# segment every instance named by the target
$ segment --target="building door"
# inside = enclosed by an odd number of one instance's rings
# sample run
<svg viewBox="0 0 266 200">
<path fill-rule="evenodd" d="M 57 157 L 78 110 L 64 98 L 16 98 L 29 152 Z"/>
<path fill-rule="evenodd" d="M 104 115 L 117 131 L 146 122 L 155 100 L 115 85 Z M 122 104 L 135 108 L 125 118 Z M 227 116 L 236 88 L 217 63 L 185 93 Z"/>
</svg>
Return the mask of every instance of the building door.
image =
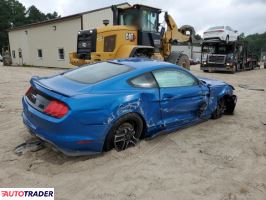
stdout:
<svg viewBox="0 0 266 200">
<path fill-rule="evenodd" d="M 18 63 L 19 65 L 23 65 L 23 59 L 22 50 L 20 47 L 18 50 Z"/>
</svg>

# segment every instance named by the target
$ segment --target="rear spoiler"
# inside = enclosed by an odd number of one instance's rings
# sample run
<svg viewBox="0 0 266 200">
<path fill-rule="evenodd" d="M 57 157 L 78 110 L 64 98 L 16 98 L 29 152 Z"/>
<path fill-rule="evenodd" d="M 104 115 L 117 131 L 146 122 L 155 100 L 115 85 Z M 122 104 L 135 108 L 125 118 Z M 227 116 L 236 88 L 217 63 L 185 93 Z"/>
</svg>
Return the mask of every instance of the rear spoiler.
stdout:
<svg viewBox="0 0 266 200">
<path fill-rule="evenodd" d="M 57 94 L 67 97 L 71 97 L 69 95 L 62 93 L 52 89 L 52 88 L 49 87 L 43 84 L 39 81 L 40 79 L 40 77 L 38 76 L 33 76 L 30 81 L 31 85 L 35 88 L 37 89 L 44 88 L 44 89 Z"/>
</svg>

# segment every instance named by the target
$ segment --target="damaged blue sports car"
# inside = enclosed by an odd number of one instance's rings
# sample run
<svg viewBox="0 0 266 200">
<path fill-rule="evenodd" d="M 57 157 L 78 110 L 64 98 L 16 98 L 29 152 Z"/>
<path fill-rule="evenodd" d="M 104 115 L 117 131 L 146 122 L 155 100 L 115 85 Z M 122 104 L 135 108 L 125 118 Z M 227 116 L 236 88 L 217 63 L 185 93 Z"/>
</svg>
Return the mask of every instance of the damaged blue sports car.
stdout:
<svg viewBox="0 0 266 200">
<path fill-rule="evenodd" d="M 140 138 L 153 137 L 162 133 L 166 133 L 204 121 L 210 118 L 217 119 L 225 113 L 232 114 L 236 104 L 236 97 L 233 93 L 234 88 L 224 82 L 202 78 L 198 78 L 186 70 L 173 64 L 141 58 L 130 58 L 110 61 L 87 65 L 50 77 L 34 77 L 30 80 L 31 85 L 22 100 L 23 106 L 23 121 L 33 135 L 53 145 L 67 155 L 77 155 L 92 154 L 107 151 L 113 148 L 120 151 L 137 144 Z"/>
</svg>

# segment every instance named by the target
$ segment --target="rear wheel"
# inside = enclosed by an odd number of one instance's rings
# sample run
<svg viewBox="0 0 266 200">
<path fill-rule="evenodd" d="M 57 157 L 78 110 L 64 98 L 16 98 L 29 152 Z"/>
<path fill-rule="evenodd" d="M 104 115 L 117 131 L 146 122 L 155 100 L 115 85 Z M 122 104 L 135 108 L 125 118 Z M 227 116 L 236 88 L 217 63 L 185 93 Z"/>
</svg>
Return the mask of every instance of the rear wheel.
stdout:
<svg viewBox="0 0 266 200">
<path fill-rule="evenodd" d="M 211 118 L 213 119 L 217 119 L 221 117 L 222 116 L 224 112 L 226 107 L 225 106 L 225 100 L 226 99 L 222 98 L 217 102 L 217 106 L 215 110 L 212 114 Z"/>
<path fill-rule="evenodd" d="M 108 151 L 114 148 L 118 151 L 122 151 L 132 146 L 136 146 L 141 136 L 141 135 L 143 128 L 143 124 L 142 119 L 136 114 L 132 113 L 124 116 L 119 119 L 113 126 L 107 136 L 106 139 L 104 146 L 104 151 Z"/>
</svg>

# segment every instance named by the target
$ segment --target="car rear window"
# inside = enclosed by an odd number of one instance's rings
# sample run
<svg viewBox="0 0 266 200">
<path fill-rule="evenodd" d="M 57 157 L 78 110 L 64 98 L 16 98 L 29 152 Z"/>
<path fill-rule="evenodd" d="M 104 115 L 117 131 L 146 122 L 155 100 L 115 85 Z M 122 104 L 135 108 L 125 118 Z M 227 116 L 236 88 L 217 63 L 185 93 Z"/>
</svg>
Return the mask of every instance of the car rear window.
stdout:
<svg viewBox="0 0 266 200">
<path fill-rule="evenodd" d="M 93 84 L 110 78 L 127 72 L 132 70 L 134 68 L 132 68 L 128 66 L 111 62 L 102 62 L 100 63 L 99 63 L 83 66 L 74 70 L 67 72 L 63 74 L 64 77 L 77 82 L 88 84 Z"/>
</svg>

